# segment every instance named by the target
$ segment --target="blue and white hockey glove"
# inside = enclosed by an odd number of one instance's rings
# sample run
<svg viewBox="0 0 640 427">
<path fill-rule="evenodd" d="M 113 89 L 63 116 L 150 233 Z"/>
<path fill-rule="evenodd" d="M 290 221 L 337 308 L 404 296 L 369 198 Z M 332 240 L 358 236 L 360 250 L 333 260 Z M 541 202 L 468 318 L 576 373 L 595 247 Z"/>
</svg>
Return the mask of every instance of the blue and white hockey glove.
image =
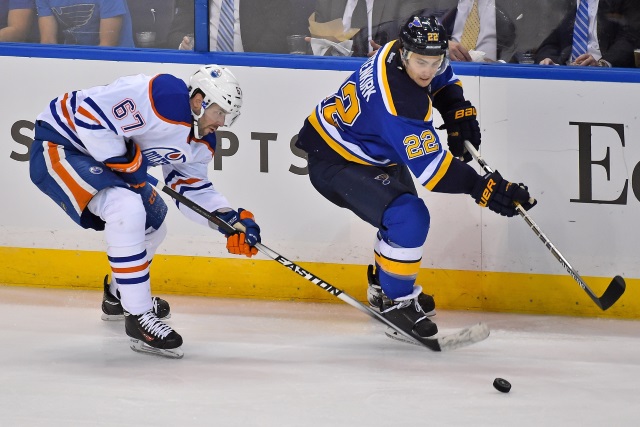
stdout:
<svg viewBox="0 0 640 427">
<path fill-rule="evenodd" d="M 253 245 L 261 241 L 260 232 L 260 228 L 254 220 L 253 214 L 249 211 L 239 207 L 238 211 L 230 210 L 225 212 L 215 211 L 215 215 L 230 225 L 241 224 L 245 230 L 244 232 L 240 231 L 231 235 L 220 228 L 217 229 L 227 238 L 227 249 L 229 253 L 251 257 L 259 252 Z"/>
<path fill-rule="evenodd" d="M 140 188 L 145 186 L 147 178 L 148 161 L 139 148 L 132 140 L 125 143 L 126 151 L 124 155 L 109 158 L 104 161 L 105 165 L 111 169 L 125 181 L 131 188 Z"/>
</svg>

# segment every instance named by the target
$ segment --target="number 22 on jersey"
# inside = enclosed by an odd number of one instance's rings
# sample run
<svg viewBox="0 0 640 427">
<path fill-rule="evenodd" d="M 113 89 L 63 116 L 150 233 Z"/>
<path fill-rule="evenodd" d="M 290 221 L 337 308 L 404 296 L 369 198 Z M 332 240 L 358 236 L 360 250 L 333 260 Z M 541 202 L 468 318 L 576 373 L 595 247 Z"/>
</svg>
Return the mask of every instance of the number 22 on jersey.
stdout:
<svg viewBox="0 0 640 427">
<path fill-rule="evenodd" d="M 403 143 L 405 147 L 408 159 L 410 160 L 439 150 L 439 142 L 438 140 L 431 130 L 424 130 L 420 135 L 420 137 L 414 134 L 409 135 L 404 138 Z"/>
<path fill-rule="evenodd" d="M 334 98 L 336 102 L 324 106 L 322 112 L 324 119 L 342 129 L 342 125 L 352 126 L 353 124 L 360 114 L 360 107 L 359 100 L 356 93 L 356 84 L 352 81 L 347 81 L 340 89 Z"/>
</svg>

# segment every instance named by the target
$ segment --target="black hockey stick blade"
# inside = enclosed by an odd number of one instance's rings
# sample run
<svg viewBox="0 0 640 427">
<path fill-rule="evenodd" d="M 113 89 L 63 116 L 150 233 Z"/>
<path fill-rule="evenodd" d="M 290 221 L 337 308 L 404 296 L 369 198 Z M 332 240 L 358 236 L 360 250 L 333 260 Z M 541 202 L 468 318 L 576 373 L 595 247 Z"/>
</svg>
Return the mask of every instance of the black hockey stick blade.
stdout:
<svg viewBox="0 0 640 427">
<path fill-rule="evenodd" d="M 587 294 L 598 307 L 604 311 L 611 307 L 622 295 L 626 288 L 624 280 L 621 276 L 615 276 L 602 296 L 598 297 L 589 287 L 580 276 L 548 238 L 523 207 L 516 202 L 516 209 L 519 214 L 544 245 L 553 255 L 567 271 L 570 275 Z M 469 141 L 465 139 L 464 143 L 467 150 L 486 173 L 492 173 L 493 171 Z"/>
<path fill-rule="evenodd" d="M 597 298 L 596 302 L 603 311 L 605 311 L 618 301 L 625 291 L 626 287 L 625 281 L 622 277 L 617 275 L 612 280 L 607 288 L 601 297 Z"/>
<path fill-rule="evenodd" d="M 377 311 L 363 304 L 340 289 L 333 286 L 284 257 L 261 243 L 257 243 L 255 247 L 261 252 L 284 267 L 301 276 L 315 285 L 394 330 L 397 335 L 402 337 L 404 341 L 425 347 L 433 351 L 448 351 L 476 343 L 487 338 L 490 332 L 487 325 L 479 323 L 454 333 L 435 338 L 421 338 L 409 334 L 390 322 Z M 183 204 L 229 233 L 234 233 L 239 231 L 230 225 L 188 198 L 165 185 L 161 185 L 155 177 L 148 175 L 148 182 L 177 201 Z"/>
</svg>

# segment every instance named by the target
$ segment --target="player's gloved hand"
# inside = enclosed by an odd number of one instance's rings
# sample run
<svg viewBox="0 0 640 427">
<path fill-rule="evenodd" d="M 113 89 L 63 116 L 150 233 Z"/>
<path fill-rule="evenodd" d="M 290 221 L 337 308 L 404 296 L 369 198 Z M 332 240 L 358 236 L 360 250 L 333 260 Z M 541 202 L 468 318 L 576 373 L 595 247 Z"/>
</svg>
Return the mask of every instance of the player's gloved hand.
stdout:
<svg viewBox="0 0 640 427">
<path fill-rule="evenodd" d="M 244 255 L 250 257 L 258 253 L 258 249 L 253 246 L 261 241 L 260 232 L 260 228 L 254 220 L 253 214 L 247 210 L 240 208 L 237 211 L 231 210 L 224 212 L 218 211 L 214 212 L 215 215 L 232 226 L 238 224 L 242 226 L 245 230 L 232 234 L 227 233 L 218 227 L 218 229 L 227 239 L 227 249 L 230 253 L 238 255 Z"/>
<path fill-rule="evenodd" d="M 516 184 L 503 179 L 498 170 L 485 175 L 477 182 L 472 191 L 471 195 L 480 206 L 485 207 L 504 216 L 511 217 L 517 214 L 515 202 L 519 203 L 527 211 L 537 204 L 536 200 L 532 199 L 528 191 L 528 187 L 523 184 Z"/>
<path fill-rule="evenodd" d="M 469 101 L 464 101 L 454 105 L 452 110 L 447 112 L 442 115 L 444 124 L 437 129 L 446 129 L 448 134 L 448 144 L 449 150 L 455 157 L 462 158 L 465 162 L 469 162 L 472 158 L 471 154 L 467 152 L 464 146 L 464 141 L 469 140 L 474 147 L 478 150 L 481 143 L 481 135 L 479 125 L 476 118 L 477 114 L 476 110 Z"/>
<path fill-rule="evenodd" d="M 109 158 L 104 161 L 105 165 L 111 169 L 117 174 L 132 188 L 140 188 L 145 186 L 147 177 L 148 161 L 134 142 L 130 140 L 125 143 L 126 151 L 123 155 Z"/>
</svg>

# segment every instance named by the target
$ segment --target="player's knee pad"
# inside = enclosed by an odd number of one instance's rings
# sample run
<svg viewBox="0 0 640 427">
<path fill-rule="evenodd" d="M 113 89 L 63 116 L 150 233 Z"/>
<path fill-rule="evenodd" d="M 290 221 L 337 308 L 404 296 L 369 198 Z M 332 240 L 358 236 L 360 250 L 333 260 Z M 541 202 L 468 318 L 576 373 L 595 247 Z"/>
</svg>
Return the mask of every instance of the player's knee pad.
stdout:
<svg viewBox="0 0 640 427">
<path fill-rule="evenodd" d="M 144 244 L 145 234 L 146 211 L 141 199 L 140 195 L 126 188 L 120 187 L 110 187 L 100 191 L 93 197 L 88 206 L 89 210 L 95 215 L 99 216 L 105 223 L 105 238 L 109 246 L 123 247 Z"/>
<path fill-rule="evenodd" d="M 426 240 L 430 224 L 430 218 L 429 211 L 421 198 L 407 193 L 398 197 L 388 206 L 383 215 L 382 224 L 384 228 L 380 231 L 383 239 L 391 245 L 408 248 L 421 247 Z"/>
</svg>

